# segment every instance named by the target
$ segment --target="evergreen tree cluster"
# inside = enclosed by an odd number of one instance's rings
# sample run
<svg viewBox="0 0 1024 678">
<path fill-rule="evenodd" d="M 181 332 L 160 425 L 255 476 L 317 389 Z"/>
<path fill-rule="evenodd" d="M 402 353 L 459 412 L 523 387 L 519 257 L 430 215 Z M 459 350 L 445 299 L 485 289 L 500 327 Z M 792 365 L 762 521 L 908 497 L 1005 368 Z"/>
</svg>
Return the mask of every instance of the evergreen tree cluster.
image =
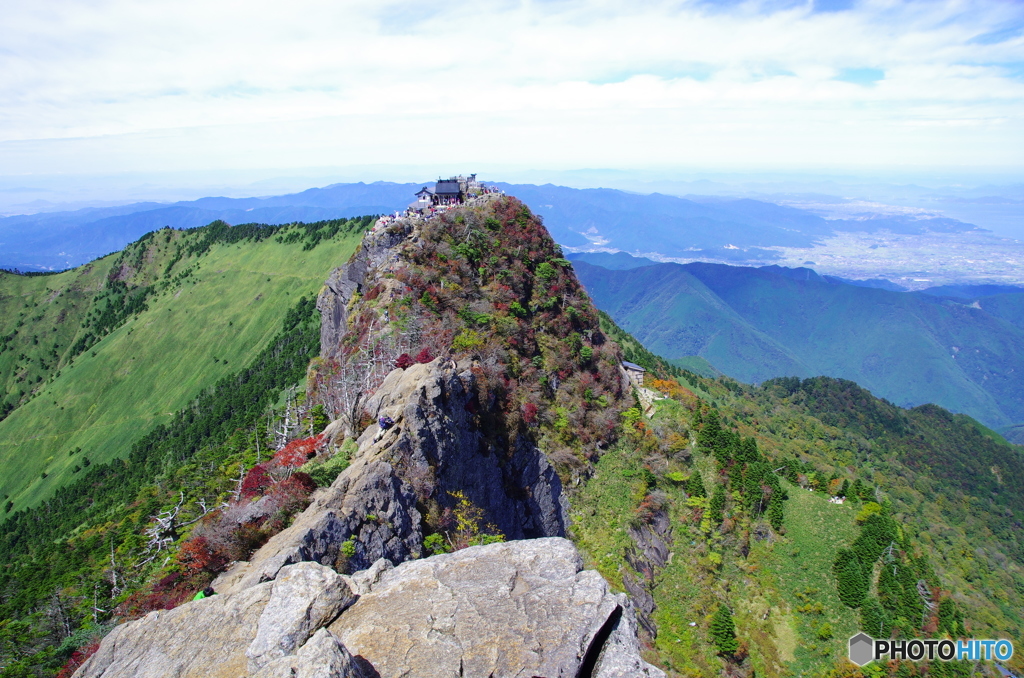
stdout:
<svg viewBox="0 0 1024 678">
<path fill-rule="evenodd" d="M 854 608 L 860 607 L 870 588 L 875 564 L 883 552 L 893 553 L 902 548 L 902 541 L 899 535 L 896 523 L 889 515 L 887 511 L 871 514 L 864 522 L 858 536 L 849 549 L 840 549 L 832 566 L 837 580 L 840 599 L 848 606 Z"/>
<path fill-rule="evenodd" d="M 729 608 L 722 603 L 717 609 L 712 619 L 710 630 L 710 637 L 719 654 L 728 657 L 735 655 L 739 647 L 736 635 L 734 622 Z"/>
<path fill-rule="evenodd" d="M 937 579 L 926 557 L 915 557 L 909 554 L 909 545 L 886 503 L 879 512 L 871 513 L 863 521 L 859 535 L 847 549 L 840 549 L 833 564 L 839 596 L 843 603 L 852 608 L 860 608 L 861 629 L 876 638 L 887 638 L 897 631 L 901 637 L 919 637 L 933 612 L 927 603 L 937 604 L 938 634 L 947 634 L 955 638 L 964 635 L 963 615 L 948 596 L 936 601 L 931 600 L 931 592 L 937 584 Z M 878 596 L 869 595 L 874 582 Z M 877 581 L 872 580 L 877 566 L 878 572 Z"/>
<path fill-rule="evenodd" d="M 699 450 L 714 457 L 719 471 L 727 476 L 729 488 L 741 495 L 744 507 L 753 518 L 765 516 L 776 530 L 782 529 L 784 518 L 784 502 L 789 498 L 770 462 L 760 453 L 755 438 L 743 438 L 736 432 L 723 428 L 717 410 L 711 409 L 707 414 L 700 416 L 697 444 Z M 725 501 L 725 487 L 720 491 L 716 488 L 712 496 L 711 511 L 712 519 L 720 523 Z"/>
</svg>

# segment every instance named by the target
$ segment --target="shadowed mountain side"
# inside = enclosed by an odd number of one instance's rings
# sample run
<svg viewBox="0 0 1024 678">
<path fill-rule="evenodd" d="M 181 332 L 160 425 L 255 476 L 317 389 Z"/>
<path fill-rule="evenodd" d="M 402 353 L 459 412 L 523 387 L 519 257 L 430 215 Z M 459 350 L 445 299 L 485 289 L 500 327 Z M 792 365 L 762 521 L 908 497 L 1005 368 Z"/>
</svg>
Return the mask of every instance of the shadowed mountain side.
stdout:
<svg viewBox="0 0 1024 678">
<path fill-rule="evenodd" d="M 579 261 L 574 261 L 574 269 L 596 304 L 653 351 L 672 359 L 688 356 L 700 356 L 740 381 L 757 382 L 779 374 L 811 376 L 813 370 L 784 346 L 749 323 L 683 266 L 673 264 L 651 266 L 614 272 Z"/>
<path fill-rule="evenodd" d="M 775 376 L 821 374 L 855 380 L 879 396 L 905 406 L 933 402 L 955 411 L 967 413 L 990 426 L 1000 427 L 1024 420 L 1024 394 L 1020 393 L 1018 376 L 1024 368 L 1024 331 L 1007 318 L 1021 319 L 1022 294 L 988 298 L 979 305 L 927 296 L 838 284 L 805 269 L 745 268 L 711 264 L 666 264 L 613 272 L 577 261 L 577 274 L 598 305 L 652 350 L 673 359 L 698 354 L 732 377 L 756 383 Z"/>
</svg>

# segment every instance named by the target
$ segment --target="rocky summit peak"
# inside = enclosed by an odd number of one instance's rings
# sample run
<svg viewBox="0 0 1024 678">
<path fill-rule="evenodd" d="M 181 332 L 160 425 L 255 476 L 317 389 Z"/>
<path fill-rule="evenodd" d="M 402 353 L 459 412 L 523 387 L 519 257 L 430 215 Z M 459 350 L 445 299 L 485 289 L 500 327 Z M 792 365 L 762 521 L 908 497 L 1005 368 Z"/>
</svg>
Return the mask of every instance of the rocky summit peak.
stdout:
<svg viewBox="0 0 1024 678">
<path fill-rule="evenodd" d="M 213 583 L 218 595 L 117 627 L 79 676 L 159 675 L 306 676 L 652 676 L 664 674 L 640 660 L 634 611 L 625 596 L 612 594 L 598 573 L 583 570 L 581 558 L 566 536 L 569 511 L 564 485 L 578 482 L 612 434 L 630 393 L 617 346 L 602 335 L 594 307 L 539 219 L 515 198 L 489 193 L 443 209 L 378 219 L 350 260 L 331 274 L 320 294 L 321 354 L 309 367 L 308 389 L 335 417 L 319 439 L 326 450 L 348 449 L 349 463 L 330 486 L 317 491 L 307 509 L 244 562 L 234 564 Z"/>
</svg>

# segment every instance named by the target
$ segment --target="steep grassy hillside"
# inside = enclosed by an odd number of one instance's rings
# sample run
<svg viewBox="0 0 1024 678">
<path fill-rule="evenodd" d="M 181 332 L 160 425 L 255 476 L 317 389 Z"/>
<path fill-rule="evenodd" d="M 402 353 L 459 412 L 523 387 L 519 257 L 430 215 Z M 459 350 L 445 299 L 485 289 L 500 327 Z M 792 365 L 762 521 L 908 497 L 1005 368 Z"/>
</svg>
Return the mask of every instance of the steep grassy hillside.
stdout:
<svg viewBox="0 0 1024 678">
<path fill-rule="evenodd" d="M 664 360 L 635 347 L 632 356 L 646 366 L 655 386 L 673 397 L 657 402 L 651 420 L 624 424 L 626 436 L 597 462 L 594 475 L 573 500 L 575 536 L 597 569 L 635 596 L 652 637 L 652 658 L 678 675 L 713 675 L 723 667 L 732 675 L 753 670 L 759 675 L 823 675 L 833 668 L 843 671 L 846 639 L 859 629 L 906 637 L 957 634 L 960 613 L 968 635 L 1024 639 L 1024 504 L 1015 489 L 1024 483 L 1024 453 L 967 417 L 929 405 L 906 411 L 876 398 L 852 382 L 825 378 L 773 380 L 754 388 L 723 377 L 712 381 L 684 371 L 674 387 Z M 754 449 L 783 479 L 778 486 L 787 498 L 773 516 L 771 505 L 751 508 L 759 489 L 746 482 Z M 722 605 L 730 609 L 740 646 L 735 655 L 720 656 L 711 640 L 714 615 Z M 861 555 L 867 595 L 851 596 L 835 566 L 851 548 Z M 602 328 L 609 337 L 630 347 L 632 338 L 605 318 Z M 915 591 L 918 580 L 925 582 L 933 602 L 948 601 L 928 612 Z M 879 579 L 882 562 L 906 579 L 902 583 Z M 884 536 L 881 546 L 860 536 L 873 530 Z M 759 485 L 766 494 L 774 481 L 766 474 Z M 841 506 L 827 500 L 836 493 L 847 497 Z M 952 675 L 967 675 L 968 667 L 954 665 Z M 719 425 L 728 435 L 707 433 Z M 892 553 L 877 552 L 893 543 Z"/>
<path fill-rule="evenodd" d="M 0 330 L 9 338 L 0 357 L 0 378 L 6 378 L 8 407 L 22 403 L 0 423 L 0 461 L 5 469 L 0 488 L 9 509 L 35 505 L 90 464 L 125 456 L 132 442 L 170 417 L 205 388 L 252 360 L 278 331 L 282 314 L 302 296 L 315 294 L 334 265 L 350 256 L 367 223 L 359 220 L 279 227 L 239 227 L 237 232 L 220 223 L 191 231 L 162 230 L 145 237 L 124 251 L 63 274 L 31 277 L 4 275 L 0 282 L 3 310 Z"/>
<path fill-rule="evenodd" d="M 1019 324 L 1024 293 L 979 299 L 977 303 L 840 284 L 826 280 L 806 269 L 745 268 L 706 264 L 664 264 L 614 272 L 578 261 L 576 271 L 598 305 L 647 346 L 670 360 L 699 355 L 724 373 L 742 381 L 759 382 L 772 377 L 826 375 L 854 380 L 878 395 L 906 407 L 932 402 L 999 428 L 1024 421 L 1024 395 L 1018 375 L 1024 373 L 1024 330 Z"/>
</svg>

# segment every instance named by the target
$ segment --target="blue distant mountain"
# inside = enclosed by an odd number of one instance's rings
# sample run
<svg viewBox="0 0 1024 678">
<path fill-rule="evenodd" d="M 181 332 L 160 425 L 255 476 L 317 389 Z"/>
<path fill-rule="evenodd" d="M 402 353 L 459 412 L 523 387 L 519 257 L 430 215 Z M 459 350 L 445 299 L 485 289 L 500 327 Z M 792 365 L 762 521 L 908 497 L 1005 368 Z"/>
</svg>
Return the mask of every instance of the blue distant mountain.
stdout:
<svg viewBox="0 0 1024 678">
<path fill-rule="evenodd" d="M 745 382 L 760 382 L 773 377 L 822 375 L 850 379 L 903 407 L 931 403 L 968 414 L 991 427 L 1004 428 L 1024 423 L 1024 396 L 1020 375 L 1024 374 L 1024 289 L 981 290 L 972 295 L 900 292 L 848 284 L 804 268 L 790 269 L 777 266 L 739 267 L 706 263 L 647 265 L 610 271 L 577 258 L 572 264 L 595 304 L 652 351 L 675 361 L 697 356 L 729 376 Z"/>
<path fill-rule="evenodd" d="M 576 189 L 551 185 L 498 184 L 541 215 L 556 241 L 570 249 L 622 251 L 640 255 L 657 253 L 661 257 L 714 260 L 728 262 L 772 262 L 780 256 L 771 246 L 806 247 L 838 230 L 888 229 L 903 232 L 974 230 L 972 225 L 949 219 L 915 219 L 891 217 L 862 221 L 827 220 L 804 210 L 747 199 L 708 198 L 703 201 L 660 194 L 641 195 L 612 189 Z M 55 270 L 76 266 L 122 248 L 145 233 L 162 227 L 193 228 L 219 219 L 234 225 L 253 222 L 273 224 L 347 217 L 405 209 L 422 184 L 379 182 L 333 185 L 288 195 L 254 198 L 211 197 L 169 204 L 149 202 L 0 218 L 0 267 L 27 270 Z"/>
<path fill-rule="evenodd" d="M 370 184 L 339 184 L 288 195 L 259 198 L 235 198 L 212 197 L 170 204 L 146 203 L 7 217 L 0 220 L 0 267 L 27 270 L 58 270 L 76 266 L 122 248 L 145 233 L 168 226 L 180 229 L 198 227 L 219 219 L 231 224 L 252 223 L 282 224 L 297 221 L 309 222 L 328 219 L 385 213 L 404 208 L 421 185 L 377 182 Z"/>
<path fill-rule="evenodd" d="M 953 219 L 877 215 L 859 220 L 829 220 L 805 210 L 750 199 L 706 198 L 700 200 L 659 194 L 637 194 L 611 189 L 575 189 L 551 185 L 498 185 L 522 200 L 544 218 L 545 225 L 559 244 L 575 249 L 624 251 L 641 257 L 656 253 L 662 257 L 729 262 L 773 262 L 781 257 L 772 247 L 809 247 L 823 238 L 840 231 L 874 232 L 885 231 L 908 234 L 930 232 L 963 232 L 980 230 L 976 226 Z"/>
</svg>

